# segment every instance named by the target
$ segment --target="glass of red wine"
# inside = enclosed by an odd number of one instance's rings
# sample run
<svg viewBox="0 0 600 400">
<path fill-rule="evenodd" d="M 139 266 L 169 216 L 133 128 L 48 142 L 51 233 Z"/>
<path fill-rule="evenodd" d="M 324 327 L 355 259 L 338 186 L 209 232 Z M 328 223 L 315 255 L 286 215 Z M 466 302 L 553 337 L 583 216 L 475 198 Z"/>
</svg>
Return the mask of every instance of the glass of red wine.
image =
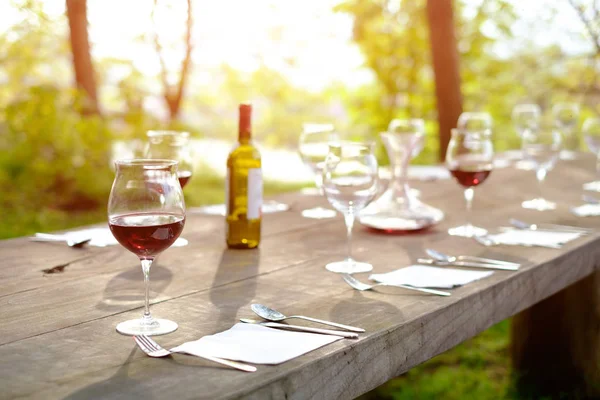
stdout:
<svg viewBox="0 0 600 400">
<path fill-rule="evenodd" d="M 182 190 L 177 177 L 177 160 L 139 159 L 115 161 L 116 175 L 111 191 L 108 204 L 108 219 L 110 230 L 120 244 L 140 258 L 145 284 L 145 308 L 142 318 L 119 323 L 116 328 L 118 332 L 127 335 L 159 335 L 169 333 L 177 329 L 177 324 L 169 320 L 152 318 L 149 308 L 149 274 L 153 260 L 163 251 L 170 247 L 180 235 L 185 223 L 185 205 Z"/>
<path fill-rule="evenodd" d="M 452 175 L 460 185 L 464 187 L 464 196 L 466 201 L 467 219 L 467 223 L 463 225 L 449 229 L 448 233 L 454 236 L 471 237 L 485 235 L 487 230 L 474 226 L 470 222 L 470 216 L 474 194 L 474 188 L 484 182 L 490 174 L 493 168 L 493 158 L 494 156 L 493 145 L 491 141 L 491 130 L 487 129 L 479 131 L 469 131 L 458 129 L 453 129 L 451 139 L 449 143 L 446 155 L 446 164 Z"/>
<path fill-rule="evenodd" d="M 145 155 L 149 159 L 169 159 L 178 161 L 178 179 L 182 188 L 184 188 L 191 178 L 193 171 L 193 163 L 189 144 L 190 140 L 188 132 L 173 131 L 167 130 L 152 130 L 147 132 L 148 142 Z"/>
</svg>

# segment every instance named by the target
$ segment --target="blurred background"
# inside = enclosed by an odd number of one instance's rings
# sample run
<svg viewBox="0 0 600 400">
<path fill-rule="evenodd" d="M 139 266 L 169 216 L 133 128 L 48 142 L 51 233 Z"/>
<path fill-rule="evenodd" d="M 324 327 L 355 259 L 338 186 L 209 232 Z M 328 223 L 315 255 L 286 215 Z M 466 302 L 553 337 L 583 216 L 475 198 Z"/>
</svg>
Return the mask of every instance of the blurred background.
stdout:
<svg viewBox="0 0 600 400">
<path fill-rule="evenodd" d="M 237 103 L 248 100 L 254 103 L 254 137 L 262 152 L 267 194 L 313 185 L 296 152 L 303 122 L 333 123 L 344 137 L 376 139 L 393 118 L 413 117 L 426 119 L 427 146 L 415 162 L 425 164 L 439 163 L 438 108 L 426 0 L 305 0 L 296 2 L 269 0 L 172 1 L 164 0 L 5 0 L 0 3 L 0 197 L 0 239 L 106 220 L 106 202 L 113 177 L 111 159 L 140 155 L 147 129 L 183 129 L 192 133 L 195 174 L 185 191 L 188 207 L 223 201 L 222 176 L 228 151 L 237 137 Z M 511 109 L 520 102 L 537 102 L 545 113 L 558 101 L 574 101 L 581 105 L 581 120 L 600 111 L 600 0 L 453 0 L 453 25 L 457 36 L 463 110 L 487 111 L 494 117 L 494 143 L 497 151 L 519 148 L 520 142 L 511 122 Z M 505 322 L 366 396 L 384 398 L 511 398 Z"/>
</svg>

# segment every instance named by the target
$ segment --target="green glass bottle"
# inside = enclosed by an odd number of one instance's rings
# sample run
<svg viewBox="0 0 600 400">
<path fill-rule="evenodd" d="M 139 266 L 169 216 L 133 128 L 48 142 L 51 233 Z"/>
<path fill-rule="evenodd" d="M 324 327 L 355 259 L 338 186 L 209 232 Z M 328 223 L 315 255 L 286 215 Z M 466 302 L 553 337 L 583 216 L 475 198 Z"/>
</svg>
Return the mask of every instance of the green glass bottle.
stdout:
<svg viewBox="0 0 600 400">
<path fill-rule="evenodd" d="M 239 107 L 239 141 L 229 154 L 227 162 L 226 191 L 226 240 L 228 248 L 245 249 L 255 248 L 260 244 L 262 209 L 263 186 L 260 153 L 253 145 L 251 139 L 251 121 L 252 105 L 242 103 Z"/>
</svg>

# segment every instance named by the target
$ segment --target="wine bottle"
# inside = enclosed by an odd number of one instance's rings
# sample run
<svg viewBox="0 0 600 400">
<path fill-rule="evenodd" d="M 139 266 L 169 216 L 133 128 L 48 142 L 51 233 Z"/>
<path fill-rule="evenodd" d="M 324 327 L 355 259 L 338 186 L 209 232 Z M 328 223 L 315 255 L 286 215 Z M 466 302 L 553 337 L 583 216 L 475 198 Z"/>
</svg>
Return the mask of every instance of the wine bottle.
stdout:
<svg viewBox="0 0 600 400">
<path fill-rule="evenodd" d="M 251 121 L 252 105 L 242 103 L 239 107 L 239 135 L 238 142 L 229 154 L 227 162 L 226 191 L 226 240 L 228 248 L 247 249 L 256 248 L 260 243 L 263 188 L 260 153 L 253 145 L 251 139 Z"/>
</svg>

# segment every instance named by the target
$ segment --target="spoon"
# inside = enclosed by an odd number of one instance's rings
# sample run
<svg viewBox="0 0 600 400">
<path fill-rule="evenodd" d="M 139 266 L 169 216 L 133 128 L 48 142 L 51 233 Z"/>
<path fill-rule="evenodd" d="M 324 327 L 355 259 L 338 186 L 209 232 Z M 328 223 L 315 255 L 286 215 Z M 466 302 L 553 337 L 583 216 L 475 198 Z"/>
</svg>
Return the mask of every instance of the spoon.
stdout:
<svg viewBox="0 0 600 400">
<path fill-rule="evenodd" d="M 240 321 L 244 323 L 256 324 L 268 327 L 289 330 L 306 332 L 322 334 L 330 335 L 339 336 L 347 338 L 359 338 L 357 333 L 333 330 L 291 325 L 274 322 L 264 322 L 246 318 L 240 318 Z"/>
<path fill-rule="evenodd" d="M 349 331 L 354 332 L 365 332 L 365 330 L 361 328 L 345 325 L 328 321 L 321 320 L 309 317 L 296 315 L 291 316 L 287 316 L 275 310 L 263 305 L 259 304 L 251 304 L 251 310 L 261 317 L 267 320 L 277 322 L 282 321 L 289 318 L 295 318 L 302 319 L 314 322 L 332 326 Z"/>
<path fill-rule="evenodd" d="M 426 253 L 435 260 L 442 262 L 446 262 L 453 263 L 459 261 L 471 261 L 492 264 L 508 266 L 519 267 L 521 264 L 499 260 L 485 258 L 481 257 L 461 255 L 457 256 L 448 255 L 444 253 L 437 251 L 433 249 L 426 249 Z"/>
<path fill-rule="evenodd" d="M 364 291 L 372 289 L 378 286 L 383 286 L 398 287 L 406 289 L 411 290 L 432 294 L 440 296 L 450 296 L 452 293 L 432 289 L 422 288 L 399 284 L 387 284 L 382 282 L 373 284 L 367 284 L 358 280 L 349 274 L 342 274 L 344 281 L 349 285 L 355 289 L 360 291 Z"/>
<path fill-rule="evenodd" d="M 34 241 L 47 242 L 54 242 L 58 241 L 61 242 L 65 242 L 69 247 L 76 248 L 80 248 L 91 241 L 91 238 L 87 238 L 71 239 L 64 236 L 40 233 L 36 233 L 36 235 L 30 239 Z"/>
</svg>

